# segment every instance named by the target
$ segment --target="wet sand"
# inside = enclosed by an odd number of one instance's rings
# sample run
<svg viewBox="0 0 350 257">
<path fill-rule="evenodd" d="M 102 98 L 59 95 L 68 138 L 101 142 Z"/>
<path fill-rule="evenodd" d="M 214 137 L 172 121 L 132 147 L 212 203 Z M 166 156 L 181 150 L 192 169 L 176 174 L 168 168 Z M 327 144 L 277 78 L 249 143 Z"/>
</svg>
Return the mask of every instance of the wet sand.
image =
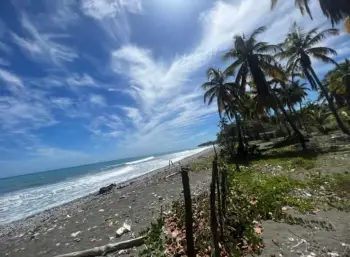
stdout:
<svg viewBox="0 0 350 257">
<path fill-rule="evenodd" d="M 138 236 L 139 232 L 145 229 L 159 216 L 162 206 L 164 211 L 175 200 L 182 198 L 182 190 L 181 175 L 176 173 L 180 170 L 180 165 L 186 165 L 214 155 L 213 149 L 207 149 L 200 153 L 186 158 L 175 164 L 171 168 L 165 167 L 121 185 L 108 194 L 97 196 L 96 194 L 90 195 L 40 213 L 31 217 L 0 226 L 0 255 L 20 257 L 53 256 L 94 247 L 125 240 Z M 192 195 L 196 195 L 204 190 L 208 190 L 210 179 L 210 171 L 204 171 L 190 174 Z M 125 221 L 131 226 L 131 232 L 125 234 L 119 238 L 116 238 L 116 230 L 122 226 Z M 137 252 L 132 250 L 131 255 L 137 256 Z"/>
</svg>

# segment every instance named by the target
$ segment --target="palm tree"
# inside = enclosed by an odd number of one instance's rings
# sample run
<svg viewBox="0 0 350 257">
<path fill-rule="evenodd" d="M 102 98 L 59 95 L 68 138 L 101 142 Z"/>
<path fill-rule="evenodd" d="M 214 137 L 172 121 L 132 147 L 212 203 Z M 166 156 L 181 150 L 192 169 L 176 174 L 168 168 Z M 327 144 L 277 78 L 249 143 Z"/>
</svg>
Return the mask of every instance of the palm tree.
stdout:
<svg viewBox="0 0 350 257">
<path fill-rule="evenodd" d="M 299 79 L 294 81 L 289 81 L 288 84 L 284 83 L 285 82 L 280 82 L 281 86 L 281 88 L 276 89 L 277 92 L 282 102 L 286 105 L 290 112 L 292 114 L 295 116 L 298 122 L 300 127 L 302 127 L 300 119 L 300 117 L 297 113 L 294 107 L 298 103 L 300 107 L 300 111 L 302 110 L 301 105 L 302 102 L 306 97 L 308 95 L 306 91 L 310 90 L 306 87 L 306 83 L 301 83 Z"/>
<path fill-rule="evenodd" d="M 320 6 L 324 14 L 327 18 L 331 20 L 332 25 L 338 24 L 341 20 L 346 19 L 345 26 L 347 31 L 350 32 L 350 18 L 349 20 L 350 12 L 350 2 L 347 0 L 319 0 Z M 302 15 L 306 11 L 312 19 L 312 16 L 311 11 L 309 5 L 310 0 L 295 0 L 295 2 L 298 7 L 301 11 Z M 278 1 L 279 0 L 271 0 L 272 4 L 272 8 L 274 8 Z"/>
<path fill-rule="evenodd" d="M 284 59 L 288 59 L 287 66 L 287 71 L 294 73 L 294 71 L 298 70 L 302 71 L 305 77 L 309 82 L 313 90 L 317 90 L 318 87 L 322 91 L 328 102 L 330 109 L 338 123 L 339 128 L 346 134 L 350 135 L 350 131 L 345 127 L 338 115 L 333 102 L 329 96 L 327 90 L 321 82 L 313 69 L 312 64 L 311 57 L 316 59 L 325 63 L 338 64 L 328 55 L 337 55 L 336 51 L 330 48 L 315 46 L 328 36 L 338 35 L 339 31 L 336 29 L 329 29 L 319 32 L 317 28 L 313 29 L 307 33 L 304 33 L 295 23 L 291 31 L 287 36 L 286 41 L 280 45 L 284 50 L 284 51 L 276 55 Z"/>
<path fill-rule="evenodd" d="M 235 118 L 239 143 L 238 150 L 237 148 L 239 154 L 243 153 L 244 149 L 244 143 L 242 133 L 240 118 L 237 112 L 237 108 L 236 106 L 239 99 L 238 93 L 239 87 L 235 82 L 227 82 L 228 74 L 218 69 L 213 68 L 209 68 L 207 71 L 208 82 L 204 83 L 201 87 L 206 91 L 204 95 L 204 102 L 210 105 L 216 97 L 217 102 L 219 117 L 222 118 L 222 114 L 224 110 L 230 119 L 232 113 Z"/>
<path fill-rule="evenodd" d="M 330 112 L 326 109 L 322 107 L 317 106 L 316 108 L 308 109 L 307 113 L 307 117 L 308 117 L 312 124 L 314 124 L 319 131 L 324 134 L 327 134 L 328 132 L 327 127 L 326 129 L 325 124 L 329 122 L 331 118 L 331 112 Z"/>
<path fill-rule="evenodd" d="M 336 68 L 331 71 L 327 73 L 324 79 L 324 83 L 328 86 L 329 91 L 335 95 L 342 97 L 346 100 L 348 107 L 350 107 L 350 62 L 347 58 L 343 63 L 339 64 Z"/>
<path fill-rule="evenodd" d="M 245 36 L 235 36 L 234 45 L 232 49 L 223 56 L 223 60 L 234 59 L 233 63 L 226 69 L 226 73 L 231 74 L 236 73 L 236 83 L 241 86 L 241 92 L 244 92 L 248 78 L 251 78 L 255 85 L 258 97 L 258 101 L 260 104 L 267 105 L 273 102 L 277 105 L 295 132 L 299 136 L 302 147 L 306 149 L 305 140 L 303 136 L 291 120 L 279 99 L 272 93 L 266 79 L 265 74 L 272 77 L 278 77 L 282 79 L 284 75 L 283 71 L 278 66 L 273 56 L 273 55 L 281 50 L 280 46 L 270 45 L 266 42 L 257 41 L 257 36 L 267 30 L 265 27 L 261 27 L 256 29 L 249 38 L 245 38 Z"/>
</svg>

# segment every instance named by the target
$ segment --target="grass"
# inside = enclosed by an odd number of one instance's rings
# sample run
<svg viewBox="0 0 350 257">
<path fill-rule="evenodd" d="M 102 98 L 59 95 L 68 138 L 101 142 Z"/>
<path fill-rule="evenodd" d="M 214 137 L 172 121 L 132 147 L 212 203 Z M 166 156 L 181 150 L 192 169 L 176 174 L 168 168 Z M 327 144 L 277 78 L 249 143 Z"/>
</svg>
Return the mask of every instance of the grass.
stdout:
<svg viewBox="0 0 350 257">
<path fill-rule="evenodd" d="M 204 171 L 210 169 L 212 164 L 213 158 L 213 157 L 209 156 L 211 157 L 206 157 L 202 158 L 199 160 L 195 162 L 190 164 L 189 167 L 191 171 L 195 172 L 199 172 Z"/>
<path fill-rule="evenodd" d="M 290 215 L 288 209 L 292 208 L 302 213 L 313 212 L 322 209 L 335 208 L 341 210 L 350 211 L 350 174 L 334 174 L 323 176 L 315 170 L 317 153 L 312 151 L 304 152 L 299 152 L 292 145 L 277 149 L 267 150 L 264 155 L 251 160 L 247 166 L 241 166 L 241 172 L 236 172 L 236 166 L 232 164 L 222 164 L 229 174 L 229 185 L 227 215 L 225 222 L 224 238 L 221 242 L 221 256 L 241 256 L 250 253 L 259 254 L 262 249 L 258 223 L 262 220 L 273 220 L 293 225 L 297 224 L 306 227 L 313 227 L 316 223 L 325 230 L 333 229 L 331 225 L 323 221 L 320 225 L 318 220 L 308 220 Z M 145 256 L 171 256 L 185 252 L 184 206 L 182 201 L 174 203 L 169 214 L 165 216 L 162 222 L 152 226 L 151 230 L 155 230 L 146 244 Z M 193 208 L 195 243 L 199 256 L 208 256 L 212 253 L 211 246 L 210 220 L 208 194 L 204 193 L 193 199 Z M 205 158 L 201 162 L 193 163 L 190 168 L 196 172 L 211 168 L 212 158 Z M 164 230 L 168 232 L 164 235 Z"/>
</svg>

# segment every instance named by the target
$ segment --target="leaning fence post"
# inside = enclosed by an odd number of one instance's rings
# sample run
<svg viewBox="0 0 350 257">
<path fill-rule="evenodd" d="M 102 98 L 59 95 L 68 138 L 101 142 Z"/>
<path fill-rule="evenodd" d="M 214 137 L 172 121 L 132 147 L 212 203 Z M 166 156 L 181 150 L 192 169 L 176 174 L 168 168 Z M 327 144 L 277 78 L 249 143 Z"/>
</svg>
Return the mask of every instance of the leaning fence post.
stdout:
<svg viewBox="0 0 350 257">
<path fill-rule="evenodd" d="M 216 188 L 215 190 L 216 184 L 216 179 L 218 172 L 217 162 L 217 158 L 215 157 L 213 161 L 212 170 L 212 180 L 210 186 L 210 210 L 211 224 L 212 242 L 214 250 L 215 255 L 213 256 L 218 257 L 220 257 L 220 251 L 218 242 L 217 227 L 217 221 L 215 204 L 216 198 L 215 194 Z"/>
<path fill-rule="evenodd" d="M 194 247 L 193 230 L 192 224 L 193 224 L 192 208 L 192 204 L 190 188 L 188 173 L 189 169 L 185 167 L 181 167 L 181 172 L 183 188 L 184 192 L 185 210 L 185 216 L 186 232 L 187 252 L 187 256 L 190 257 L 194 257 L 196 256 Z"/>
</svg>

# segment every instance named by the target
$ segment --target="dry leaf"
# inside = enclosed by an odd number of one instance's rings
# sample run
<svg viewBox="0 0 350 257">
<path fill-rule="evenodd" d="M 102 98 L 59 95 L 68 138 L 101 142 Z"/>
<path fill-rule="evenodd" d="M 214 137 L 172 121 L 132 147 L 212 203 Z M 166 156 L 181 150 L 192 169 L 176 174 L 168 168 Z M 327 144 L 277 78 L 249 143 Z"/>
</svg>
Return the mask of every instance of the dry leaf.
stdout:
<svg viewBox="0 0 350 257">
<path fill-rule="evenodd" d="M 255 227 L 255 232 L 258 234 L 262 234 L 263 229 L 260 227 Z"/>
</svg>

